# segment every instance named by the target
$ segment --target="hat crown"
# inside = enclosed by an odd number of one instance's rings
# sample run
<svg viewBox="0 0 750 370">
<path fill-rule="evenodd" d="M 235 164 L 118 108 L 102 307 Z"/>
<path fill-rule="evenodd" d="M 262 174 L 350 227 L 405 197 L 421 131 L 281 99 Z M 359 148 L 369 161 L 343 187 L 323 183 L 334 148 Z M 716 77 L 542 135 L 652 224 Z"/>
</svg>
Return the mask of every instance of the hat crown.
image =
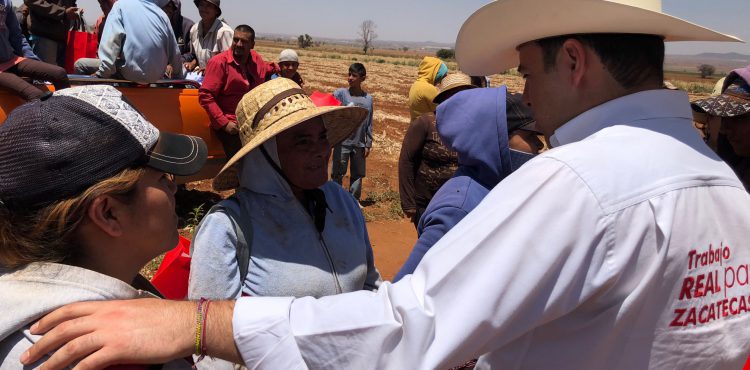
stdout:
<svg viewBox="0 0 750 370">
<path fill-rule="evenodd" d="M 281 119 L 296 112 L 316 108 L 313 102 L 295 82 L 286 78 L 277 78 L 258 86 L 243 96 L 237 108 L 236 113 L 240 138 L 243 145 L 249 142 L 260 133 L 268 129 Z"/>
<path fill-rule="evenodd" d="M 472 85 L 470 76 L 466 74 L 459 72 L 454 73 L 450 73 L 445 77 L 443 79 L 438 86 L 439 92 L 443 92 L 455 87 Z"/>
<path fill-rule="evenodd" d="M 662 0 L 606 0 L 608 1 L 621 4 L 626 5 L 632 6 L 648 10 L 661 13 L 662 11 Z"/>
</svg>

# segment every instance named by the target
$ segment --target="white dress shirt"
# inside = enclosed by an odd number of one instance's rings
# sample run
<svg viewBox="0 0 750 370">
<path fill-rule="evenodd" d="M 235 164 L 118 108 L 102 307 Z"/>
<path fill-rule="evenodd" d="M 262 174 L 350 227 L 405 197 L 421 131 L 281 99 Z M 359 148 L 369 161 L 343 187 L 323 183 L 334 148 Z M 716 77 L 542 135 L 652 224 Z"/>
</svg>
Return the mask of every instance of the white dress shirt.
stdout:
<svg viewBox="0 0 750 370">
<path fill-rule="evenodd" d="M 236 303 L 233 320 L 235 341 L 249 369 L 446 369 L 481 355 L 477 369 L 740 369 L 750 353 L 750 285 L 748 281 L 750 198 L 730 168 L 701 141 L 691 122 L 692 115 L 685 92 L 657 90 L 628 95 L 593 108 L 560 127 L 550 141 L 558 147 L 536 157 L 495 187 L 480 205 L 430 249 L 414 273 L 395 284 L 383 284 L 377 292 L 357 292 L 322 298 L 243 298 Z"/>
</svg>

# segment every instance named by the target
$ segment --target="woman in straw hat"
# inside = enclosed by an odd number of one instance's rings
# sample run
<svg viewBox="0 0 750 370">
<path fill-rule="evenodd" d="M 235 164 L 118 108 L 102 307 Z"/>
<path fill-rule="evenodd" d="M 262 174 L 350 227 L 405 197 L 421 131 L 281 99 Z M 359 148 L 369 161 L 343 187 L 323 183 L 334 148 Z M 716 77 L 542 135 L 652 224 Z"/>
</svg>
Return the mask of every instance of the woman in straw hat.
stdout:
<svg viewBox="0 0 750 370">
<path fill-rule="evenodd" d="M 417 226 L 420 218 L 430 201 L 439 188 L 454 174 L 458 167 L 458 158 L 456 153 L 445 146 L 437 132 L 435 111 L 420 115 L 417 119 L 412 121 L 404 137 L 399 158 L 399 191 L 402 210 L 407 217 Z M 478 87 L 472 83 L 471 77 L 459 72 L 447 75 L 438 86 L 439 91 L 433 100 L 434 104 L 440 104 L 459 91 Z"/>
<path fill-rule="evenodd" d="M 713 117 L 718 117 L 720 121 L 720 128 L 716 139 L 709 137 L 709 140 L 716 140 L 716 151 L 733 169 L 743 183 L 746 189 L 750 190 L 750 83 L 750 66 L 734 70 L 727 76 L 720 88 L 721 94 L 696 101 L 692 103 L 693 110 L 700 113 L 705 113 Z"/>
<path fill-rule="evenodd" d="M 362 214 L 352 196 L 337 184 L 328 181 L 328 163 L 332 145 L 347 137 L 365 117 L 367 110 L 355 107 L 316 106 L 297 84 L 288 79 L 274 79 L 259 86 L 244 96 L 237 109 L 240 137 L 244 146 L 225 166 L 213 182 L 217 191 L 240 187 L 233 197 L 219 204 L 230 212 L 209 212 L 196 233 L 190 274 L 189 297 L 219 299 L 236 298 L 242 296 L 323 296 L 364 289 L 376 290 L 381 277 L 374 266 L 373 255 Z M 240 277 L 243 264 L 236 248 L 239 237 L 244 237 L 250 251 L 250 258 L 245 275 Z M 239 225 L 250 226 L 251 230 L 240 236 L 233 225 L 232 217 L 238 218 Z"/>
<path fill-rule="evenodd" d="M 172 174 L 187 175 L 197 172 L 206 160 L 206 146 L 200 138 L 160 132 L 123 99 L 121 93 L 111 86 L 86 86 L 62 90 L 14 110 L 0 128 L 0 292 L 3 298 L 0 302 L 0 337 L 1 369 L 21 368 L 20 357 L 39 337 L 29 334 L 29 327 L 44 314 L 71 302 L 158 297 L 158 293 L 139 272 L 144 264 L 178 244 L 177 222 L 174 193 L 176 189 Z M 186 370 L 191 367 L 185 360 L 170 363 Z"/>
</svg>

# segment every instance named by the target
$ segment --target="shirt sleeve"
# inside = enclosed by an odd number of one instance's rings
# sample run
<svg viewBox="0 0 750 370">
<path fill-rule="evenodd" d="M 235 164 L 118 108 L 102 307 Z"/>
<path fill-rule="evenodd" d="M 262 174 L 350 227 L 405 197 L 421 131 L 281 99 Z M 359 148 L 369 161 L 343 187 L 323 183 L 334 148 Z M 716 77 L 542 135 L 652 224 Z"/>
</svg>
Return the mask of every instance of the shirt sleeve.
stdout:
<svg viewBox="0 0 750 370">
<path fill-rule="evenodd" d="M 427 127 L 422 116 L 413 121 L 410 125 L 404 137 L 399 158 L 398 166 L 399 170 L 399 187 L 401 206 L 403 211 L 416 211 L 415 194 L 415 177 L 421 162 L 421 152 L 425 143 L 427 131 Z"/>
<path fill-rule="evenodd" d="M 369 111 L 369 117 L 366 124 L 365 131 L 365 148 L 372 148 L 373 138 L 373 127 L 374 107 L 372 95 L 369 95 L 370 104 Z"/>
<path fill-rule="evenodd" d="M 220 53 L 230 49 L 233 39 L 233 31 L 229 28 L 221 27 L 218 32 L 216 43 L 214 48 L 212 51 L 212 55 L 216 55 Z"/>
<path fill-rule="evenodd" d="M 99 44 L 98 52 L 98 56 L 101 62 L 97 75 L 99 77 L 108 78 L 116 73 L 116 61 L 122 50 L 122 44 L 125 37 L 125 33 L 124 26 L 122 22 L 122 13 L 116 2 L 113 8 L 109 15 L 105 24 L 102 38 L 103 42 Z"/>
<path fill-rule="evenodd" d="M 295 364 L 305 364 L 311 369 L 328 368 L 333 357 L 341 368 L 364 369 L 428 369 L 449 368 L 458 362 L 500 349 L 546 323 L 567 314 L 613 280 L 607 260 L 613 238 L 609 220 L 584 182 L 563 163 L 548 157 L 537 157 L 495 187 L 480 205 L 430 249 L 413 274 L 394 284 L 383 283 L 377 292 L 360 291 L 315 299 L 311 298 L 253 298 L 240 300 L 234 311 L 233 326 L 236 343 L 249 368 L 271 368 L 270 360 L 296 360 Z"/>
<path fill-rule="evenodd" d="M 236 249 L 237 237 L 231 221 L 227 215 L 222 212 L 213 212 L 205 216 L 194 238 L 192 246 L 188 294 L 189 299 L 194 300 L 202 298 L 215 299 L 223 299 L 240 298 L 242 291 L 242 283 L 239 277 L 239 267 L 237 262 Z"/>
<path fill-rule="evenodd" d="M 57 20 L 61 20 L 65 19 L 65 13 L 66 7 L 62 6 L 50 1 L 44 0 L 24 0 L 24 4 L 26 4 L 29 8 L 30 13 L 34 13 L 35 16 L 51 19 Z"/>
<path fill-rule="evenodd" d="M 23 36 L 19 22 L 11 7 L 6 7 L 6 24 L 9 34 L 9 41 L 13 48 L 16 55 L 36 60 L 40 60 L 33 52 L 25 37 Z"/>
<path fill-rule="evenodd" d="M 199 89 L 199 102 L 203 108 L 207 111 L 211 122 L 210 127 L 216 130 L 220 129 L 227 125 L 231 119 L 230 115 L 225 114 L 215 99 L 221 93 L 226 82 L 227 73 L 225 69 L 227 65 L 216 59 L 211 59 L 206 67 L 203 83 Z"/>
</svg>

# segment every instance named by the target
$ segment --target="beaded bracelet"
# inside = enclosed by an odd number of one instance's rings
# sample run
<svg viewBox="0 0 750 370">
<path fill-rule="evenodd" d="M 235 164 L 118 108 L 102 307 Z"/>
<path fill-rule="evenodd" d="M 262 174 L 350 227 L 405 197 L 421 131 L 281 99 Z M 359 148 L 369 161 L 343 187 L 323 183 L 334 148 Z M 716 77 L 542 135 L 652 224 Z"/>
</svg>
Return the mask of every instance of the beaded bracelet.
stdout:
<svg viewBox="0 0 750 370">
<path fill-rule="evenodd" d="M 196 316 L 195 339 L 194 355 L 199 357 L 195 362 L 199 362 L 204 358 L 206 351 L 205 340 L 207 312 L 211 301 L 202 297 L 196 304 Z"/>
</svg>

